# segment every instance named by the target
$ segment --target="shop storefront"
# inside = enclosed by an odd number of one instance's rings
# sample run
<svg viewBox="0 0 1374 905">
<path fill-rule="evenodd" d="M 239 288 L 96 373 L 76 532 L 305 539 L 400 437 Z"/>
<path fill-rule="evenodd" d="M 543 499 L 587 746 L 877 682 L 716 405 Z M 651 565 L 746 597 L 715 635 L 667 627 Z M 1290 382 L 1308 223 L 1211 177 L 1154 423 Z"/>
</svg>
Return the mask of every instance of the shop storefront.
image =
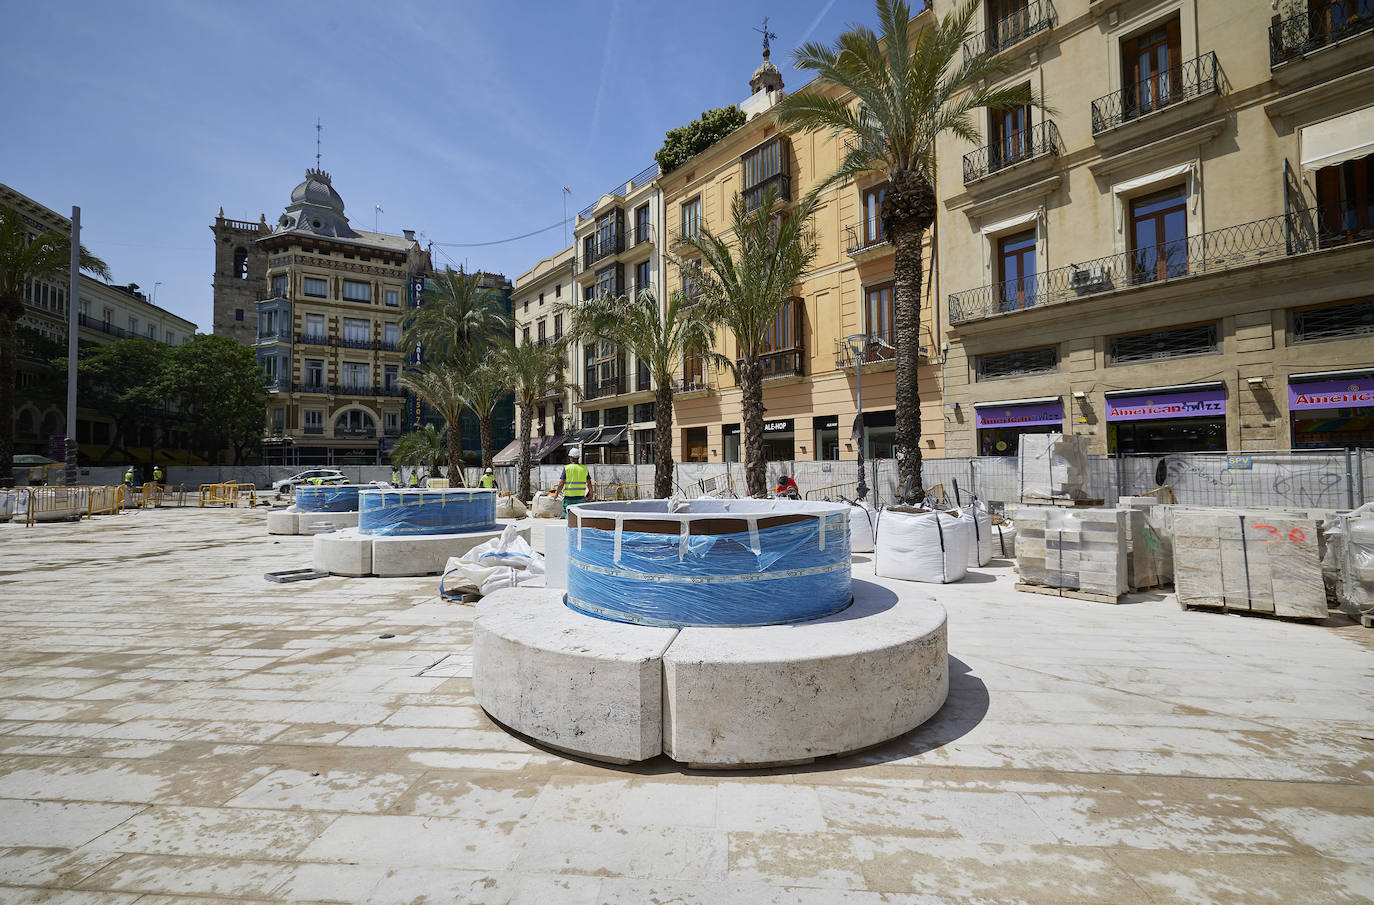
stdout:
<svg viewBox="0 0 1374 905">
<path fill-rule="evenodd" d="M 814 448 L 816 460 L 835 461 L 840 459 L 839 415 L 836 415 L 813 417 Z"/>
<path fill-rule="evenodd" d="M 727 463 L 736 463 L 741 461 L 741 428 L 739 423 L 723 424 L 723 461 Z"/>
<path fill-rule="evenodd" d="M 1290 375 L 1288 389 L 1292 444 L 1293 449 L 1312 449 L 1374 447 L 1374 369 L 1349 372 L 1326 372 Z"/>
<path fill-rule="evenodd" d="M 1109 429 L 1108 438 L 1109 452 L 1114 455 L 1148 455 L 1183 452 L 1218 451 L 1227 449 L 1225 387 L 1221 382 L 1114 392 L 1106 393 L 1106 419 Z"/>
<path fill-rule="evenodd" d="M 1046 433 L 1062 430 L 1063 416 L 1062 400 L 1058 397 L 1041 398 L 974 404 L 979 456 L 1017 456 L 1019 447 L 1019 437 L 1023 434 Z"/>
<path fill-rule="evenodd" d="M 875 412 L 865 412 L 863 416 L 865 448 L 865 459 L 894 458 L 896 427 L 896 410 Z"/>
<path fill-rule="evenodd" d="M 794 434 L 794 423 L 793 419 L 764 420 L 763 429 L 763 449 L 765 461 L 781 461 L 790 460 L 795 457 Z"/>
</svg>

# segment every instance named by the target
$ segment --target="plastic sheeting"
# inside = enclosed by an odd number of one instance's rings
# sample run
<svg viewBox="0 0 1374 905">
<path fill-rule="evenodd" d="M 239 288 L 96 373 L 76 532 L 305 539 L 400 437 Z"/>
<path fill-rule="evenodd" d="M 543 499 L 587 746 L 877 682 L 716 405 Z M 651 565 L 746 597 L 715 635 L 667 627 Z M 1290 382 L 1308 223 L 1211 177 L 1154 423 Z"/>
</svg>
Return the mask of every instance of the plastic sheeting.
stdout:
<svg viewBox="0 0 1374 905">
<path fill-rule="evenodd" d="M 1351 512 L 1337 515 L 1324 531 L 1327 551 L 1323 563 L 1324 577 L 1334 592 L 1341 611 L 1355 617 L 1374 614 L 1374 504 L 1367 504 Z"/>
<path fill-rule="evenodd" d="M 666 500 L 616 504 L 589 504 L 572 507 L 579 524 L 569 527 L 568 606 L 589 615 L 636 624 L 667 626 L 743 626 L 776 624 L 820 618 L 845 608 L 852 601 L 848 507 L 830 504 L 777 501 L 679 501 L 681 512 L 669 512 Z M 720 518 L 738 518 L 740 532 L 691 534 L 692 521 L 710 518 L 718 530 Z M 671 521 L 679 530 L 668 533 L 624 530 L 624 519 Z M 760 527 L 760 520 L 789 513 L 810 516 L 801 522 Z M 582 520 L 614 518 L 615 528 L 589 527 Z"/>
<path fill-rule="evenodd" d="M 969 558 L 968 545 L 974 537 L 966 518 L 951 512 L 911 512 L 888 508 L 880 513 L 875 549 L 875 571 L 878 576 L 933 583 L 952 583 L 965 577 Z"/>
<path fill-rule="evenodd" d="M 1018 458 L 1020 493 L 1022 501 L 1072 499 L 1083 498 L 1090 464 L 1087 453 L 1087 436 L 1048 433 L 1044 434 L 1023 434 L 1019 437 Z"/>
<path fill-rule="evenodd" d="M 300 485 L 295 488 L 295 509 L 300 512 L 352 512 L 359 510 L 359 492 L 370 488 L 366 485 L 346 485 Z"/>
<path fill-rule="evenodd" d="M 1011 558 L 1015 556 L 1015 547 L 1017 531 L 1013 522 L 1003 522 L 1005 523 L 992 526 L 992 545 L 994 556 L 1005 558 Z"/>
<path fill-rule="evenodd" d="M 459 599 L 464 591 L 477 591 L 484 596 L 500 589 L 524 585 L 543 586 L 545 579 L 545 565 L 543 557 L 535 551 L 513 525 L 508 525 L 500 536 L 480 544 L 458 557 L 448 559 L 440 584 L 440 594 L 447 599 Z"/>
<path fill-rule="evenodd" d="M 394 536 L 440 534 L 486 530 L 495 526 L 496 491 L 491 489 L 410 489 L 374 490 L 368 489 L 360 492 L 359 533 L 377 536 Z"/>
</svg>

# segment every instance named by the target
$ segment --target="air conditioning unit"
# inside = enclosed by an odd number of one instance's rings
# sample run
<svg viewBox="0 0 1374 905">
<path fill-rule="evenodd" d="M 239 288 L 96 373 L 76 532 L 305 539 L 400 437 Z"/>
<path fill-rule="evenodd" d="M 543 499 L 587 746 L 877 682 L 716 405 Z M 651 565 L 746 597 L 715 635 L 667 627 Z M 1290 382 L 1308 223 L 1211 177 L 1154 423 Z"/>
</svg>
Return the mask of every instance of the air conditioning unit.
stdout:
<svg viewBox="0 0 1374 905">
<path fill-rule="evenodd" d="M 1074 270 L 1070 276 L 1070 285 L 1079 292 L 1095 291 L 1106 287 L 1108 282 L 1106 268 L 1101 265 L 1094 265 Z"/>
</svg>

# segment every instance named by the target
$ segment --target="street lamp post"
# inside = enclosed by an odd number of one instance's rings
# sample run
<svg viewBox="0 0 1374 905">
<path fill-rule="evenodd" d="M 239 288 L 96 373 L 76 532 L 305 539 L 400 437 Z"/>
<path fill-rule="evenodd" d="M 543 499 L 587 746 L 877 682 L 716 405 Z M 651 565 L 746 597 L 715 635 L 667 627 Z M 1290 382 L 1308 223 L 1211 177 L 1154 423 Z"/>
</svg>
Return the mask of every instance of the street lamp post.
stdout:
<svg viewBox="0 0 1374 905">
<path fill-rule="evenodd" d="M 855 360 L 856 369 L 857 413 L 851 437 L 857 446 L 857 463 L 858 471 L 857 496 L 859 501 L 864 501 L 868 491 L 865 478 L 864 465 L 864 434 L 862 392 L 862 367 L 865 361 L 868 339 L 867 334 L 855 334 L 847 337 L 846 341 Z"/>
</svg>

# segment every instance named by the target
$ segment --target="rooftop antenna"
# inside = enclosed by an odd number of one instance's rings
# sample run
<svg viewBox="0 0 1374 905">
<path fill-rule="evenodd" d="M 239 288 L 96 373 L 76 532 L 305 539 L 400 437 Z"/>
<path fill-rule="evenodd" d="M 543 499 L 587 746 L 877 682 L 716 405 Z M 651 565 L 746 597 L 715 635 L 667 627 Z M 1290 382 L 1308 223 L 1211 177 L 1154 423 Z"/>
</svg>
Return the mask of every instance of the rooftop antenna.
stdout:
<svg viewBox="0 0 1374 905">
<path fill-rule="evenodd" d="M 316 132 L 317 130 L 317 139 L 316 168 L 318 171 L 321 167 L 321 158 L 320 147 L 322 126 L 319 117 L 317 117 Z"/>
<path fill-rule="evenodd" d="M 770 39 L 777 39 L 777 35 L 768 30 L 768 17 L 764 16 L 762 28 L 755 27 L 753 30 L 762 34 L 763 38 L 763 58 L 767 60 L 770 56 Z"/>
<path fill-rule="evenodd" d="M 569 186 L 565 185 L 562 187 L 563 209 L 564 215 L 563 220 L 565 240 L 565 247 L 568 243 L 568 225 L 567 204 L 568 198 L 572 191 Z"/>
</svg>

